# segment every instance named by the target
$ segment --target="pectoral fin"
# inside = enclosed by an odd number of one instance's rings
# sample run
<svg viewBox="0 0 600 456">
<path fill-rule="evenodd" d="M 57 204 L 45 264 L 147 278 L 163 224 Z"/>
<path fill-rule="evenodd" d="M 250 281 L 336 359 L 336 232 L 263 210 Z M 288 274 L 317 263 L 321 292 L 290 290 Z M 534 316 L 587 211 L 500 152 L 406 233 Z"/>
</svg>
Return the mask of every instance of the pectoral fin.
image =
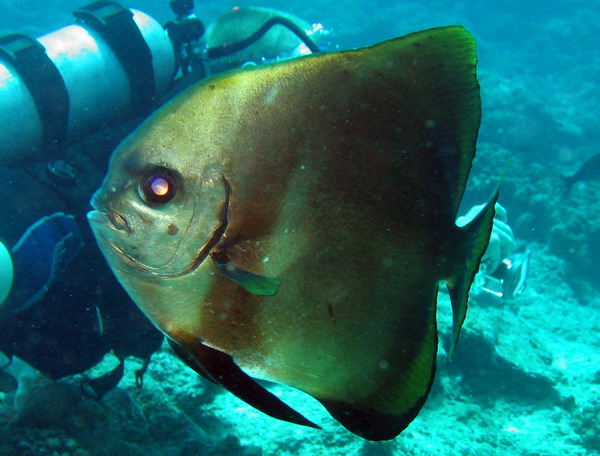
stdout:
<svg viewBox="0 0 600 456">
<path fill-rule="evenodd" d="M 272 296 L 277 293 L 281 284 L 281 280 L 275 278 L 271 278 L 255 274 L 244 270 L 240 268 L 228 259 L 225 252 L 216 252 L 211 255 L 217 268 L 222 275 L 236 283 L 250 293 L 260 296 Z"/>
</svg>

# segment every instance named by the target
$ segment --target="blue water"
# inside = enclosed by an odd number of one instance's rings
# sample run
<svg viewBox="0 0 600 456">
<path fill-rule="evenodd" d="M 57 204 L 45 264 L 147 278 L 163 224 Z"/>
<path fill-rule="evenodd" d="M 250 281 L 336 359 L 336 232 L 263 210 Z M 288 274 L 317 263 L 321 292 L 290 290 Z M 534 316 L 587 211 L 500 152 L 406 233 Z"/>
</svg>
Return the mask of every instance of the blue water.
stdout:
<svg viewBox="0 0 600 456">
<path fill-rule="evenodd" d="M 312 23 L 321 23 L 330 32 L 321 45 L 332 51 L 365 46 L 426 28 L 455 24 L 463 25 L 476 37 L 483 112 L 477 154 L 461 213 L 486 200 L 501 180 L 501 203 L 506 209 L 508 226 L 514 236 L 510 258 L 529 250 L 531 258 L 527 289 L 514 299 L 500 299 L 477 284 L 456 359 L 449 364 L 446 350 L 449 333 L 448 303 L 440 296 L 441 346 L 437 378 L 426 407 L 406 431 L 390 443 L 366 443 L 340 427 L 310 398 L 288 389 L 272 389 L 305 414 L 323 425 L 324 431 L 310 430 L 271 419 L 206 382 L 178 360 L 117 284 L 97 250 L 85 220 L 91 194 L 100 184 L 113 148 L 144 118 L 132 116 L 100 125 L 63 148 L 27 152 L 27 159 L 0 163 L 2 190 L 0 240 L 11 249 L 35 222 L 57 211 L 75 215 L 83 246 L 63 242 L 55 226 L 36 232 L 41 242 L 56 242 L 59 270 L 54 271 L 42 256 L 29 255 L 26 260 L 36 262 L 28 271 L 51 271 L 52 285 L 38 305 L 10 314 L 0 312 L 0 350 L 26 359 L 44 374 L 0 354 L 0 446 L 0 455 L 274 455 L 443 455 L 450 454 L 497 455 L 591 455 L 600 453 L 600 346 L 597 335 L 600 322 L 600 171 L 566 191 L 561 176 L 575 173 L 584 162 L 600 152 L 600 5 L 597 1 L 569 0 L 544 2 L 502 1 L 401 1 L 263 2 L 227 2 L 197 1 L 196 15 L 207 25 L 233 6 L 265 6 L 280 9 Z M 71 11 L 84 3 L 76 1 L 12 1 L 3 2 L 0 18 L 0 35 L 18 32 L 35 38 L 72 23 Z M 165 23 L 174 17 L 166 0 L 123 2 Z M 95 398 L 88 379 L 114 372 L 118 385 L 102 391 L 103 398 Z M 142 389 L 136 386 L 135 373 L 152 354 Z M 25 298 L 35 291 L 14 279 Z M 123 377 L 118 376 L 120 359 L 125 359 Z"/>
</svg>

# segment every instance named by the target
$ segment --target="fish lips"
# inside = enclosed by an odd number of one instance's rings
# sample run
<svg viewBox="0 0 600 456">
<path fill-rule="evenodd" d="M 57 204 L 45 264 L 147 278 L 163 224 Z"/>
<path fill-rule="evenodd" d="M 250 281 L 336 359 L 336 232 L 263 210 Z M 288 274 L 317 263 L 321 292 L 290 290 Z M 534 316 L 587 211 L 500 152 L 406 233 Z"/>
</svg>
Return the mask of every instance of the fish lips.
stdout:
<svg viewBox="0 0 600 456">
<path fill-rule="evenodd" d="M 119 232 L 125 233 L 124 229 L 118 227 L 118 226 L 115 222 L 116 219 L 108 213 L 100 210 L 92 210 L 87 213 L 88 222 L 96 239 L 98 245 L 105 255 L 114 254 L 113 250 L 114 250 L 120 253 L 120 249 L 116 248 L 115 244 L 111 241 L 112 233 Z M 109 245 L 112 249 L 107 248 Z"/>
<path fill-rule="evenodd" d="M 126 256 L 123 250 L 117 247 L 113 240 L 114 236 L 127 235 L 132 231 L 126 218 L 120 214 L 107 208 L 101 201 L 96 191 L 91 202 L 93 209 L 87 213 L 87 219 L 98 245 L 108 261 L 112 257 L 119 262 L 123 260 L 122 256 Z"/>
<path fill-rule="evenodd" d="M 131 233 L 131 229 L 128 220 L 120 214 L 116 212 L 105 212 L 98 210 L 93 210 L 87 213 L 88 220 L 92 225 L 95 224 L 107 225 L 111 228 L 117 231 L 123 231 L 127 233 Z"/>
<path fill-rule="evenodd" d="M 91 205 L 94 210 L 88 212 L 87 217 L 92 227 L 96 224 L 110 227 L 115 230 L 128 233 L 132 232 L 129 222 L 123 215 L 116 211 L 106 208 L 104 204 L 102 204 L 100 192 L 96 192 L 93 196 L 91 201 Z"/>
<path fill-rule="evenodd" d="M 87 213 L 87 217 L 88 221 L 93 228 L 99 225 L 105 226 L 106 225 L 110 225 L 111 223 L 107 213 L 99 210 L 92 210 Z"/>
<path fill-rule="evenodd" d="M 98 246 L 112 268 L 127 272 L 130 274 L 146 276 L 151 269 L 129 254 L 124 248 L 120 246 L 122 239 L 132 233 L 127 220 L 119 214 L 114 212 L 106 212 L 96 209 L 87 213 L 87 218 L 95 238 Z"/>
</svg>

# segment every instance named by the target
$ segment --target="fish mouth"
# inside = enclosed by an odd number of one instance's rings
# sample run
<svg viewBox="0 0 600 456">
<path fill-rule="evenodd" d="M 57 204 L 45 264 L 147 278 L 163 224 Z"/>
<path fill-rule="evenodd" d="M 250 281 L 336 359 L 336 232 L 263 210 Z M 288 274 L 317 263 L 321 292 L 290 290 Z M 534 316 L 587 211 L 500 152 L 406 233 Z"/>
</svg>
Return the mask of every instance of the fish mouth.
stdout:
<svg viewBox="0 0 600 456">
<path fill-rule="evenodd" d="M 95 209 L 87 213 L 87 220 L 93 224 L 106 225 L 112 224 L 109 218 L 107 213 L 100 210 Z"/>
<path fill-rule="evenodd" d="M 217 246 L 223 237 L 228 225 L 228 216 L 231 192 L 231 186 L 225 176 L 221 176 L 225 191 L 225 199 L 221 207 L 220 212 L 218 217 L 219 223 L 213 230 L 208 240 L 198 251 L 188 266 L 178 272 L 172 273 L 160 273 L 156 269 L 146 265 L 137 260 L 120 247 L 114 243 L 104 235 L 101 235 L 103 241 L 131 265 L 141 273 L 152 276 L 159 279 L 166 279 L 184 276 L 191 273 L 199 267 L 210 254 L 213 249 Z M 88 220 L 93 223 L 99 223 L 115 230 L 125 232 L 129 235 L 132 231 L 126 218 L 117 212 L 106 212 L 97 208 L 95 196 L 92 201 L 92 205 L 95 209 L 87 214 Z"/>
<path fill-rule="evenodd" d="M 116 211 L 106 209 L 100 200 L 99 192 L 97 192 L 92 196 L 91 205 L 94 210 L 87 213 L 88 221 L 103 224 L 101 225 L 109 226 L 118 231 L 123 231 L 129 234 L 133 231 L 132 230 L 128 221 L 123 215 Z"/>
<path fill-rule="evenodd" d="M 132 230 L 126 218 L 117 212 L 107 212 L 97 209 L 88 212 L 87 217 L 89 221 L 93 223 L 97 223 L 102 225 L 107 226 L 117 231 L 123 231 L 129 234 Z"/>
<path fill-rule="evenodd" d="M 119 214 L 116 216 L 98 209 L 87 212 L 87 217 L 88 221 L 93 228 L 96 225 L 117 231 L 125 231 L 129 233 L 131 232 L 129 225 L 124 217 Z M 102 241 L 123 257 L 125 260 L 139 269 L 145 270 L 150 269 L 132 257 L 110 240 L 106 234 L 93 230 L 99 242 Z"/>
</svg>

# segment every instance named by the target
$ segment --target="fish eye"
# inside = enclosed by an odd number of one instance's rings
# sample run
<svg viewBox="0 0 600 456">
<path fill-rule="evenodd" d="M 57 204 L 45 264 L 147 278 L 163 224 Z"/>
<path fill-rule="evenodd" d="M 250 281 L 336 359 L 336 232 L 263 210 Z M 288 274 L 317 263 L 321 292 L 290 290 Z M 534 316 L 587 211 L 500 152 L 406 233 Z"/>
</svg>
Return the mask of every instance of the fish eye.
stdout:
<svg viewBox="0 0 600 456">
<path fill-rule="evenodd" d="M 154 170 L 145 177 L 140 186 L 140 194 L 145 201 L 149 203 L 165 203 L 172 199 L 176 192 L 176 181 L 172 174 L 166 168 L 159 168 Z"/>
</svg>

